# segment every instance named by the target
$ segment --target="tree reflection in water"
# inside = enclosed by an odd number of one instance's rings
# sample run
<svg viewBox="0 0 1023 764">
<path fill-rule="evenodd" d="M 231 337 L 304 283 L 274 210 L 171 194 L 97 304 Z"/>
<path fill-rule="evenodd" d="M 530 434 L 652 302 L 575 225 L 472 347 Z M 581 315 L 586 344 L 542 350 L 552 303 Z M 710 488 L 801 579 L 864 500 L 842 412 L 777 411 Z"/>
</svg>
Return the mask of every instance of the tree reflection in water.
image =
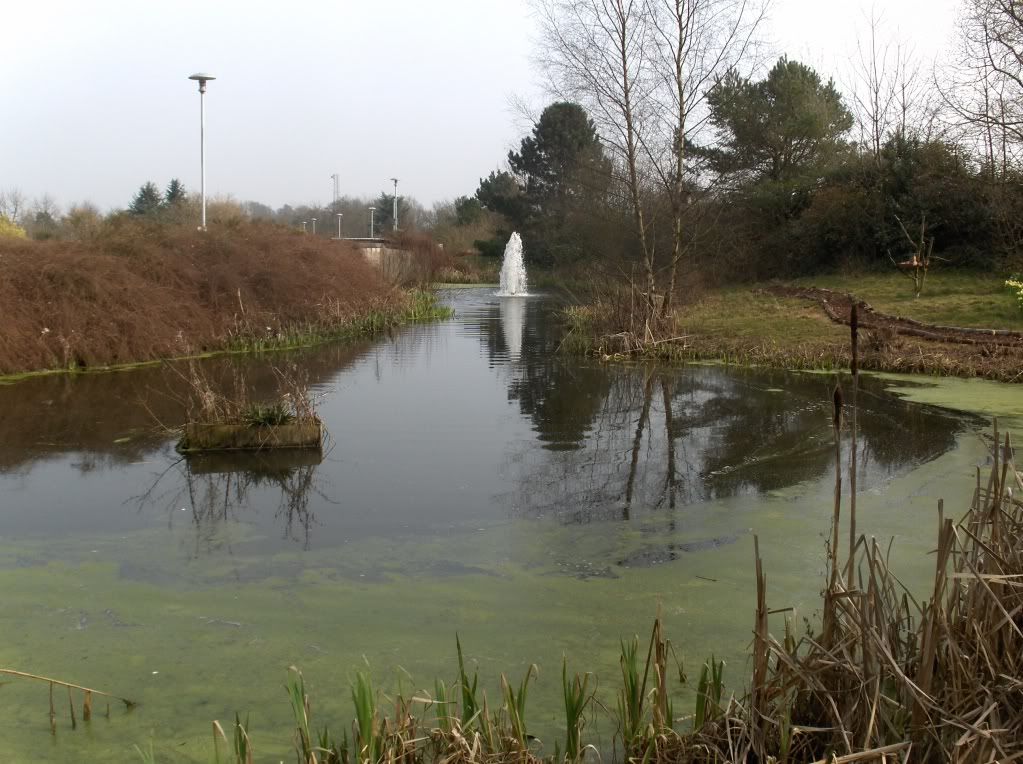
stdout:
<svg viewBox="0 0 1023 764">
<path fill-rule="evenodd" d="M 311 533 L 317 519 L 310 509 L 310 500 L 314 495 L 326 502 L 333 503 L 317 485 L 316 472 L 323 459 L 320 450 L 281 450 L 262 453 L 196 455 L 179 460 L 158 476 L 152 486 L 135 500 L 140 509 L 155 504 L 169 512 L 169 525 L 173 525 L 173 517 L 183 509 L 188 510 L 195 533 L 194 557 L 223 550 L 232 551 L 228 525 L 244 522 L 247 513 L 258 512 L 262 504 L 251 495 L 256 491 L 277 494 L 274 524 L 282 528 L 282 539 L 301 543 L 303 550 L 310 549 Z M 169 473 L 180 477 L 171 488 L 160 490 Z"/>
<path fill-rule="evenodd" d="M 526 300 L 524 315 L 513 315 L 502 305 L 479 321 L 480 335 L 495 366 L 506 366 L 509 397 L 532 422 L 541 448 L 531 443 L 512 459 L 520 489 L 510 498 L 513 514 L 529 517 L 554 517 L 566 524 L 607 520 L 628 521 L 667 510 L 665 530 L 676 530 L 676 510 L 689 505 L 745 496 L 759 496 L 832 476 L 833 441 L 830 406 L 834 376 L 718 367 L 601 364 L 589 359 L 568 358 L 555 352 L 561 331 L 550 313 L 558 307 L 542 300 Z M 861 381 L 858 462 L 862 491 L 934 458 L 952 448 L 969 418 L 936 408 L 908 403 L 886 392 L 882 381 L 866 378 Z M 512 318 L 522 322 L 521 330 L 513 326 Z"/>
</svg>

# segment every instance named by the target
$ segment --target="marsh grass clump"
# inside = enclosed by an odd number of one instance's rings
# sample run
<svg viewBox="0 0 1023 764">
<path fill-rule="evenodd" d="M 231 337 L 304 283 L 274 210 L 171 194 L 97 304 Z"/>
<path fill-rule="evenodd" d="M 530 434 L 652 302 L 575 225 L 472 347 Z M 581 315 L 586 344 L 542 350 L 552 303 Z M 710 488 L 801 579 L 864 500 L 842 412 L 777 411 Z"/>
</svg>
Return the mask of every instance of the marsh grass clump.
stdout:
<svg viewBox="0 0 1023 764">
<path fill-rule="evenodd" d="M 252 401 L 250 388 L 243 374 L 236 369 L 227 385 L 216 384 L 197 363 L 189 362 L 187 374 L 178 372 L 188 389 L 187 412 L 189 422 L 247 425 L 253 427 L 279 426 L 296 422 L 316 420 L 316 402 L 310 392 L 307 374 L 295 364 L 284 367 L 272 367 L 276 383 L 272 401 Z"/>
<path fill-rule="evenodd" d="M 284 425 L 295 421 L 295 415 L 285 401 L 277 401 L 270 403 L 254 403 L 249 405 L 241 414 L 242 423 L 250 427 L 270 427 Z"/>
<path fill-rule="evenodd" d="M 190 363 L 187 374 L 177 372 L 187 384 L 189 395 L 186 405 L 188 420 L 184 428 L 184 435 L 178 443 L 178 450 L 185 453 L 221 450 L 259 450 L 267 448 L 298 448 L 321 447 L 323 437 L 322 424 L 316 413 L 315 401 L 310 392 L 306 374 L 294 364 L 285 369 L 273 367 L 276 387 L 271 400 L 250 400 L 250 388 L 240 371 L 235 371 L 228 385 L 215 385 L 196 363 Z"/>
</svg>

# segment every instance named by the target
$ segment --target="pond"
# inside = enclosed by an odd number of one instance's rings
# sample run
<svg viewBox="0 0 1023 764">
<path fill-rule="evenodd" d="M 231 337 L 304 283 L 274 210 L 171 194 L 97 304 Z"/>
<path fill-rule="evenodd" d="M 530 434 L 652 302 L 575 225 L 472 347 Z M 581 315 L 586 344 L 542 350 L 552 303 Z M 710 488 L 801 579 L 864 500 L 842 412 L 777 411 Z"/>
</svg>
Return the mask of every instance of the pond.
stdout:
<svg viewBox="0 0 1023 764">
<path fill-rule="evenodd" d="M 50 737 L 47 685 L 15 680 L 0 687 L 0 737 L 4 761 L 133 760 L 135 744 L 176 761 L 209 761 L 209 722 L 248 715 L 258 754 L 285 757 L 293 728 L 283 685 L 290 664 L 305 673 L 317 728 L 328 722 L 339 733 L 352 717 L 348 681 L 364 670 L 385 690 L 432 688 L 435 677 L 454 678 L 456 633 L 496 704 L 501 672 L 516 682 L 534 662 L 541 670 L 527 720 L 551 750 L 559 732 L 560 667 L 597 673 L 600 696 L 613 707 L 620 638 L 647 635 L 658 610 L 690 677 L 711 653 L 726 660 L 728 687 L 741 692 L 754 613 L 753 534 L 758 536 L 767 574 L 769 604 L 812 619 L 822 584 L 833 494 L 832 376 L 706 366 L 609 365 L 559 354 L 558 300 L 551 297 L 497 298 L 489 288 L 445 292 L 457 315 L 447 322 L 406 328 L 376 341 L 262 357 L 223 357 L 202 362 L 210 376 L 268 389 L 275 364 L 296 363 L 309 377 L 332 442 L 321 461 L 300 456 L 182 461 L 167 430 L 184 422 L 183 365 L 92 375 L 39 377 L 0 388 L 0 665 L 71 681 L 136 699 L 140 707 L 71 729 L 59 703 L 57 736 Z M 926 578 L 937 526 L 937 498 L 956 513 L 968 503 L 975 466 L 983 462 L 985 417 L 906 399 L 886 389 L 890 382 L 864 377 L 860 394 L 859 528 L 894 544 L 895 567 L 911 585 Z M 605 718 L 591 734 L 608 737 L 614 732 Z"/>
</svg>

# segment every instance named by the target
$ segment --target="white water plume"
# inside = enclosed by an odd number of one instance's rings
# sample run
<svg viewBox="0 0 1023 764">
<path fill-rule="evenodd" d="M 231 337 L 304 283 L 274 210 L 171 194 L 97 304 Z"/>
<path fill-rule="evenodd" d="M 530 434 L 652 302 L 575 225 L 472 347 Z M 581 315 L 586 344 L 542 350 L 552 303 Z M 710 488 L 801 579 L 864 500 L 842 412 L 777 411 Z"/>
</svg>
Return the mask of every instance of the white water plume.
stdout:
<svg viewBox="0 0 1023 764">
<path fill-rule="evenodd" d="M 500 276 L 500 288 L 497 294 L 502 297 L 513 296 L 527 296 L 527 278 L 524 264 L 521 239 L 518 233 L 513 232 L 505 248 Z"/>
<path fill-rule="evenodd" d="M 507 348 L 509 361 L 518 361 L 521 357 L 525 320 L 525 300 L 515 299 L 500 300 L 499 308 L 502 331 Z"/>
</svg>

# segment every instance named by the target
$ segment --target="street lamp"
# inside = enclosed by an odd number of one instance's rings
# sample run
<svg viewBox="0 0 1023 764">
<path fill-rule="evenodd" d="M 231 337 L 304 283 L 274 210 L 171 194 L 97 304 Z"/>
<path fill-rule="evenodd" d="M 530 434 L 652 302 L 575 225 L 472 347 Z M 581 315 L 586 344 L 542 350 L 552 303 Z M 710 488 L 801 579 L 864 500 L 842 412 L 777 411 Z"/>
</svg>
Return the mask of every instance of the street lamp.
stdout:
<svg viewBox="0 0 1023 764">
<path fill-rule="evenodd" d="M 205 163 L 205 118 L 204 97 L 207 82 L 216 79 L 214 76 L 203 73 L 197 73 L 190 76 L 188 79 L 198 81 L 200 97 L 201 125 L 201 223 L 200 230 L 206 231 L 206 192 L 205 188 L 206 184 Z"/>
<path fill-rule="evenodd" d="M 313 217 L 312 219 L 311 217 L 312 225 L 312 234 L 315 235 L 317 218 Z"/>
<path fill-rule="evenodd" d="M 393 206 L 393 231 L 396 233 L 398 229 L 398 196 L 397 194 L 398 178 L 391 178 L 394 185 Z"/>
<path fill-rule="evenodd" d="M 342 240 L 342 223 L 343 213 L 338 212 L 340 213 L 336 213 L 337 220 L 338 226 L 338 240 Z"/>
<path fill-rule="evenodd" d="M 375 206 L 370 206 L 368 209 L 370 213 L 370 239 L 374 238 L 374 224 Z"/>
<path fill-rule="evenodd" d="M 303 221 L 301 222 L 302 228 L 302 232 L 305 233 L 306 233 L 306 229 L 307 221 Z"/>
</svg>

